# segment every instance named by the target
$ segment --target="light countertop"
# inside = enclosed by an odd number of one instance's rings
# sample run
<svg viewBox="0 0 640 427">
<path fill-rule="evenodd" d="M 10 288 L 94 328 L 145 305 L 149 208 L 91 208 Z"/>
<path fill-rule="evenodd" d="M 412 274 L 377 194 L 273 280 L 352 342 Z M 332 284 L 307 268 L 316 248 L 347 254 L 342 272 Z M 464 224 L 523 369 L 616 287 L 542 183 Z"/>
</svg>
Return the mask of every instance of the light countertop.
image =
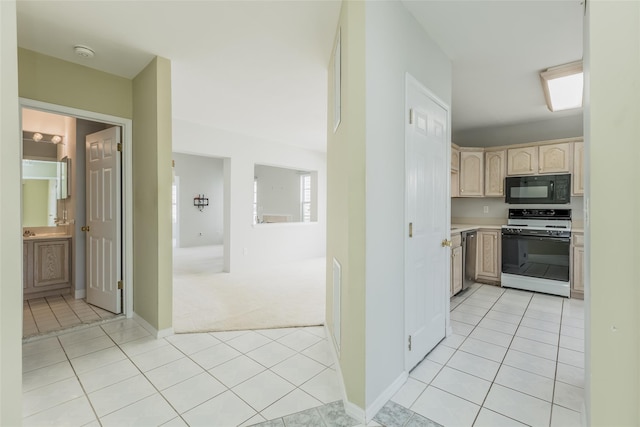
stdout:
<svg viewBox="0 0 640 427">
<path fill-rule="evenodd" d="M 451 225 L 451 233 L 458 233 L 466 231 L 482 229 L 487 229 L 500 230 L 502 227 L 502 225 L 489 225 L 485 224 L 481 225 L 477 224 L 460 224 L 456 223 Z"/>
<path fill-rule="evenodd" d="M 65 234 L 48 234 L 42 233 L 44 234 L 37 234 L 34 236 L 23 236 L 23 240 L 46 240 L 63 239 L 67 239 L 72 237 L 71 235 Z"/>
</svg>

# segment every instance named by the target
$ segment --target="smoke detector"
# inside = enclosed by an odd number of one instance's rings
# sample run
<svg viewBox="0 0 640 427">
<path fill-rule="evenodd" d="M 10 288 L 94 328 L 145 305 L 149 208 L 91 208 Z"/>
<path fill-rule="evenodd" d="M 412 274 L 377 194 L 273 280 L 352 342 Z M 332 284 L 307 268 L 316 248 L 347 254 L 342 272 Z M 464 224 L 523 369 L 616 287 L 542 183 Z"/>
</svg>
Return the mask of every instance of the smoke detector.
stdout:
<svg viewBox="0 0 640 427">
<path fill-rule="evenodd" d="M 74 52 L 79 56 L 83 58 L 93 58 L 95 54 L 94 50 L 87 46 L 81 45 L 75 45 L 74 48 Z"/>
</svg>

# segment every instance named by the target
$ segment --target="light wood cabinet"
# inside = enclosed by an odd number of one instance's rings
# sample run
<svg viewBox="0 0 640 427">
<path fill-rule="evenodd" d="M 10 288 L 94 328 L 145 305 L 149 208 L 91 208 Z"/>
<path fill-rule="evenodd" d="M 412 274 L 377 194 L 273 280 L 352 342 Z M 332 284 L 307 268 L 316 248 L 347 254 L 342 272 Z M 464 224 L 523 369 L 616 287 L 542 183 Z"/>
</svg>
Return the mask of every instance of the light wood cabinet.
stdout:
<svg viewBox="0 0 640 427">
<path fill-rule="evenodd" d="M 452 146 L 451 149 L 451 170 L 453 171 L 457 171 L 459 170 L 460 162 L 460 152 L 458 148 Z"/>
<path fill-rule="evenodd" d="M 480 229 L 477 234 L 478 241 L 476 271 L 477 278 L 476 280 L 480 282 L 496 284 L 500 282 L 501 264 L 501 243 L 500 230 L 492 230 Z"/>
<path fill-rule="evenodd" d="M 461 236 L 459 232 L 451 237 L 452 242 L 451 259 L 451 278 L 450 295 L 453 296 L 462 290 L 463 282 L 462 272 L 463 266 L 463 262 L 461 240 Z"/>
<path fill-rule="evenodd" d="M 459 185 L 460 190 L 458 194 L 462 197 L 479 196 L 483 196 L 484 186 L 484 151 L 460 151 L 460 158 Z"/>
<path fill-rule="evenodd" d="M 584 299 L 584 235 L 581 233 L 573 233 L 572 239 L 571 252 L 571 298 Z"/>
<path fill-rule="evenodd" d="M 539 146 L 539 158 L 538 173 L 542 174 L 553 173 L 570 173 L 571 147 L 571 143 L 561 143 L 557 144 L 543 145 Z"/>
<path fill-rule="evenodd" d="M 572 194 L 576 196 L 584 196 L 584 142 L 575 142 L 573 150 L 573 158 L 572 181 Z"/>
<path fill-rule="evenodd" d="M 57 238 L 48 240 L 32 240 L 23 242 L 23 253 L 24 270 L 23 285 L 24 299 L 36 298 L 50 295 L 67 293 L 70 289 L 70 238 Z"/>
<path fill-rule="evenodd" d="M 451 197 L 459 197 L 460 195 L 460 189 L 459 172 L 453 171 L 451 173 Z"/>
<path fill-rule="evenodd" d="M 507 150 L 507 175 L 531 175 L 537 173 L 538 167 L 538 146 L 528 146 L 530 147 L 511 148 Z"/>
<path fill-rule="evenodd" d="M 504 185 L 506 173 L 506 153 L 505 149 L 500 151 L 495 151 L 485 152 L 485 187 L 484 196 L 504 196 Z"/>
</svg>

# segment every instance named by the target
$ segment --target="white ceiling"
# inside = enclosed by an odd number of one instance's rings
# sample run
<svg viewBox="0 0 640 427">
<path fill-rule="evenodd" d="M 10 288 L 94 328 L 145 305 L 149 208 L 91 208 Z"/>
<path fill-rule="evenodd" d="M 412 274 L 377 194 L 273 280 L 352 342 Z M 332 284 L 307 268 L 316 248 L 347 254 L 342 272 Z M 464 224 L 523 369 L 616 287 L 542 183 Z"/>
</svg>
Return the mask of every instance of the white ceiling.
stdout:
<svg viewBox="0 0 640 427">
<path fill-rule="evenodd" d="M 173 117 L 269 140 L 325 152 L 326 145 L 327 69 L 341 3 L 333 0 L 309 1 L 209 1 L 100 1 L 18 0 L 18 46 L 132 79 L 156 54 L 172 60 Z M 548 67 L 582 58 L 582 7 L 578 0 L 524 1 L 408 1 L 404 3 L 453 61 L 453 98 L 452 119 L 454 131 L 580 114 L 576 111 L 552 114 L 546 109 L 537 72 Z M 72 49 L 74 44 L 85 44 L 96 50 L 96 57 L 88 60 L 75 56 Z"/>
</svg>

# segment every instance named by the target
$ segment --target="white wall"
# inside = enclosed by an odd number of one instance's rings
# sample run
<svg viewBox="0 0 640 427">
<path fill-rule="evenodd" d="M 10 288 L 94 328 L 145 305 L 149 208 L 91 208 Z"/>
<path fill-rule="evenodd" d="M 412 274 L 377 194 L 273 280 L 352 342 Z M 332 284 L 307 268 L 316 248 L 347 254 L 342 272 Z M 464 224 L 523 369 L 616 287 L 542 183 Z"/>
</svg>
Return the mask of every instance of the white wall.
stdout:
<svg viewBox="0 0 640 427">
<path fill-rule="evenodd" d="M 451 103 L 452 66 L 450 61 L 399 1 L 380 1 L 366 4 L 366 174 L 366 378 L 366 406 L 370 406 L 404 371 L 405 327 L 403 282 L 404 276 L 404 201 L 405 174 L 404 170 L 405 152 L 405 75 L 407 71 L 447 104 Z"/>
<path fill-rule="evenodd" d="M 224 194 L 223 171 L 223 159 L 210 157 L 183 154 L 174 152 L 173 157 L 175 164 L 175 175 L 179 178 L 179 198 L 178 202 L 179 234 L 179 247 L 188 247 L 223 244 L 224 236 L 223 222 L 224 218 Z M 205 207 L 200 211 L 194 205 L 193 198 L 200 194 L 204 194 L 209 200 L 209 206 Z"/>
<path fill-rule="evenodd" d="M 3 201 L 11 201 L 0 204 L 0 257 L 2 264 L 0 271 L 0 425 L 5 426 L 21 425 L 22 419 L 22 345 L 21 341 L 22 331 L 22 279 L 22 252 L 15 249 L 22 248 L 20 194 L 20 167 L 21 159 L 20 146 L 21 132 L 19 128 L 16 13 L 16 3 L 12 0 L 2 0 L 0 4 L 0 51 L 2 56 L 0 62 L 0 142 L 0 185 Z"/>
<path fill-rule="evenodd" d="M 583 117 L 580 111 L 560 112 L 562 117 L 531 122 L 462 130 L 455 131 L 452 136 L 452 141 L 460 146 L 471 147 L 484 147 L 525 143 L 583 136 Z"/>
<path fill-rule="evenodd" d="M 306 150 L 217 129 L 179 119 L 173 119 L 173 152 L 228 158 L 230 187 L 229 196 L 229 245 L 224 245 L 230 252 L 230 271 L 235 272 L 261 268 L 276 264 L 322 256 L 325 254 L 326 236 L 326 154 L 317 152 Z M 253 190 L 254 168 L 255 163 L 274 165 L 288 168 L 318 171 L 318 222 L 312 223 L 277 224 L 263 224 L 253 225 Z"/>
</svg>

